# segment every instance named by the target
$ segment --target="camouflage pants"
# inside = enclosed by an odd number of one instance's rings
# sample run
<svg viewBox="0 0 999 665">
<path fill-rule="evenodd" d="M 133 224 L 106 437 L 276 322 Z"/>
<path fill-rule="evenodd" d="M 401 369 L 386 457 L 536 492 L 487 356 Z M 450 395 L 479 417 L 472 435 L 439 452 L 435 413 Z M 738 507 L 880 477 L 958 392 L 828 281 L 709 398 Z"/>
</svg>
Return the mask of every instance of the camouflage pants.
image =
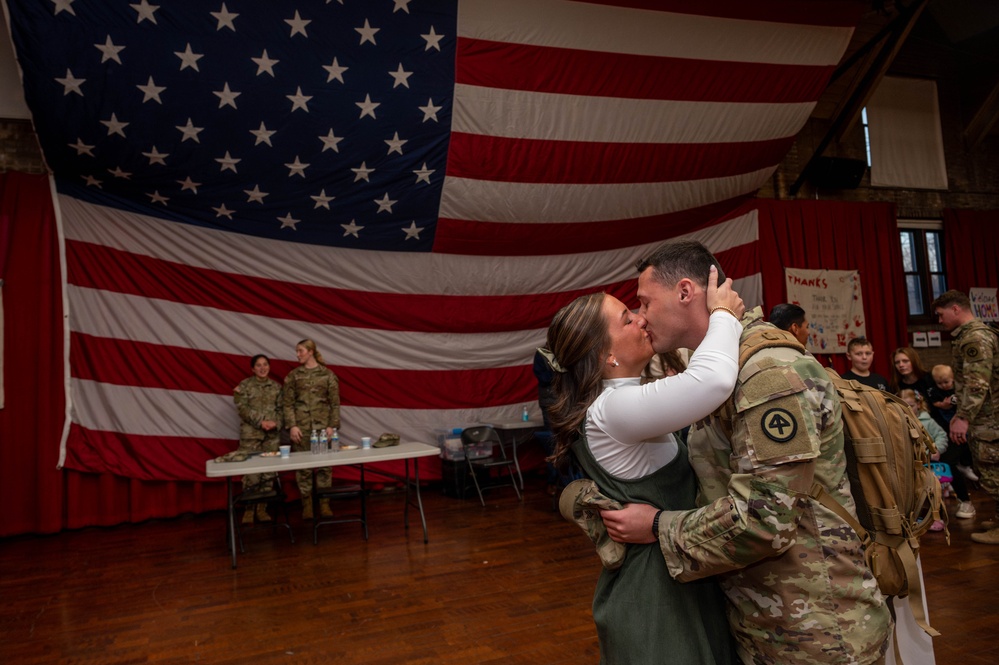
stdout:
<svg viewBox="0 0 999 665">
<path fill-rule="evenodd" d="M 971 449 L 976 471 L 980 478 L 981 487 L 997 502 L 997 508 L 999 508 L 999 441 L 986 441 L 975 437 L 970 440 Z"/>
<path fill-rule="evenodd" d="M 256 440 L 241 440 L 238 449 L 241 451 L 254 452 L 274 452 L 278 450 L 279 442 L 279 436 L 277 432 L 267 433 L 264 439 Z M 277 474 L 275 473 L 267 473 L 263 474 L 249 474 L 242 477 L 242 484 L 244 491 L 251 490 L 259 486 L 265 485 L 269 486 Z"/>
<path fill-rule="evenodd" d="M 303 499 L 311 496 L 313 484 L 313 472 L 315 475 L 316 486 L 322 488 L 330 488 L 332 480 L 332 471 L 330 467 L 312 469 L 296 470 L 296 483 Z M 303 436 L 299 443 L 292 443 L 292 449 L 297 452 L 300 451 L 311 451 L 311 445 L 309 437 L 305 434 L 307 430 L 303 429 Z"/>
</svg>

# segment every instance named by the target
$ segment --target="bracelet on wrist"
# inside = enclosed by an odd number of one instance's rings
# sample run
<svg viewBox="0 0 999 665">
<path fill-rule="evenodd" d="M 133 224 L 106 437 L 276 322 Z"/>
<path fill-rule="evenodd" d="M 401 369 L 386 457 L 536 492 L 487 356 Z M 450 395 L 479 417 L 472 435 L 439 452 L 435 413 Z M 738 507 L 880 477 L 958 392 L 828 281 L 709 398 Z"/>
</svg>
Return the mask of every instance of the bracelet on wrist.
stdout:
<svg viewBox="0 0 999 665">
<path fill-rule="evenodd" d="M 728 313 L 738 320 L 740 319 L 735 312 L 731 309 L 727 307 L 723 306 L 716 306 L 710 310 L 709 316 L 717 311 L 723 311 Z"/>
<path fill-rule="evenodd" d="M 653 519 L 651 530 L 653 536 L 658 539 L 659 533 L 659 524 L 660 518 L 664 510 L 658 510 Z"/>
</svg>

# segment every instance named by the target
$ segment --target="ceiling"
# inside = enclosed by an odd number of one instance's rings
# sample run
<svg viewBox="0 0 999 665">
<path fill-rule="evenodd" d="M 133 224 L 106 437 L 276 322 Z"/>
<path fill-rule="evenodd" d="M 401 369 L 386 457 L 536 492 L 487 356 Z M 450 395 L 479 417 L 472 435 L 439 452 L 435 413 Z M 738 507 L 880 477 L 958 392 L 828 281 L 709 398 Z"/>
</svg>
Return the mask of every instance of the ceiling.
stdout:
<svg viewBox="0 0 999 665">
<path fill-rule="evenodd" d="M 989 136 L 999 135 L 999 21 L 999 3 L 976 0 L 911 0 L 900 2 L 875 0 L 864 14 L 841 61 L 841 67 L 814 109 L 812 117 L 833 123 L 833 139 L 837 140 L 857 122 L 860 111 L 885 74 L 927 77 L 959 85 L 965 124 L 964 131 L 972 147 Z"/>
</svg>

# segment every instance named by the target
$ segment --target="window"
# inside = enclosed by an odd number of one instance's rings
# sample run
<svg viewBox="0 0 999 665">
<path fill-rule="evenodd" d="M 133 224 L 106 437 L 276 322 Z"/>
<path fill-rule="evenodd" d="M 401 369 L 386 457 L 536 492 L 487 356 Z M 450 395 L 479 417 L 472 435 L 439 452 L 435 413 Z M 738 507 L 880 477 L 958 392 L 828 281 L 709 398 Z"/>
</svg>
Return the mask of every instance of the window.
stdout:
<svg viewBox="0 0 999 665">
<path fill-rule="evenodd" d="M 930 303 L 937 297 L 947 290 L 941 230 L 932 228 L 903 228 L 899 230 L 910 320 L 918 320 L 933 321 L 933 313 L 929 311 Z"/>
<path fill-rule="evenodd" d="M 866 161 L 869 168 L 871 167 L 871 151 L 870 130 L 866 107 L 862 108 L 862 113 L 861 117 L 866 149 Z"/>
</svg>

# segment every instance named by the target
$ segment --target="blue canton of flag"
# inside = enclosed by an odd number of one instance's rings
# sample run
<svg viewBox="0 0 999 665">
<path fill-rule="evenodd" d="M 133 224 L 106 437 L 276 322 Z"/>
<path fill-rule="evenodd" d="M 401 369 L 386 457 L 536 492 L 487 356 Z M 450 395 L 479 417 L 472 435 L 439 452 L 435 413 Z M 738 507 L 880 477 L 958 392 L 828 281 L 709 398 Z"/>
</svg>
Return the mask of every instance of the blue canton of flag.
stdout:
<svg viewBox="0 0 999 665">
<path fill-rule="evenodd" d="M 26 94 L 47 159 L 61 190 L 82 199 L 211 227 L 291 241 L 369 249 L 429 251 L 432 247 L 447 154 L 454 80 L 455 2 L 367 2 L 203 2 L 140 3 L 36 0 L 9 3 L 15 44 L 38 60 L 21 63 L 35 74 L 25 78 Z M 44 49 L 26 48 L 38 37 L 46 40 Z"/>
</svg>

